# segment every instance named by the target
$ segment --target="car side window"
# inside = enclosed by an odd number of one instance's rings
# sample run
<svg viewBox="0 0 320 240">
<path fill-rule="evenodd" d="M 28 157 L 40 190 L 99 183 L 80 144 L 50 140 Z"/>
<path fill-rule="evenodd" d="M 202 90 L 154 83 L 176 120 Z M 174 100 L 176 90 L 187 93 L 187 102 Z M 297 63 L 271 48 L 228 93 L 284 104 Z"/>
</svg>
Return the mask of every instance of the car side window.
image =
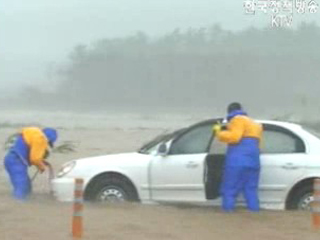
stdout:
<svg viewBox="0 0 320 240">
<path fill-rule="evenodd" d="M 212 142 L 209 150 L 209 154 L 211 155 L 215 154 L 213 155 L 225 155 L 227 150 L 227 144 L 218 140 L 215 136 Z M 222 125 L 222 130 L 226 130 L 227 129 L 225 125 L 223 127 Z"/>
<path fill-rule="evenodd" d="M 212 143 L 210 147 L 209 154 L 222 155 L 226 154 L 227 146 L 227 144 L 219 141 L 219 140 L 215 138 Z"/>
<path fill-rule="evenodd" d="M 204 153 L 208 152 L 208 148 L 210 143 L 212 139 L 212 125 L 210 124 L 206 124 L 199 126 L 195 127 L 181 136 L 176 140 L 173 143 L 170 150 L 170 154 L 174 155 L 179 154 L 191 154 Z"/>
<path fill-rule="evenodd" d="M 289 131 L 281 128 L 276 129 L 266 129 L 264 130 L 261 144 L 261 149 L 262 153 L 271 154 L 284 154 L 297 153 L 301 153 L 305 152 L 305 146 L 303 142 L 300 138 Z"/>
</svg>

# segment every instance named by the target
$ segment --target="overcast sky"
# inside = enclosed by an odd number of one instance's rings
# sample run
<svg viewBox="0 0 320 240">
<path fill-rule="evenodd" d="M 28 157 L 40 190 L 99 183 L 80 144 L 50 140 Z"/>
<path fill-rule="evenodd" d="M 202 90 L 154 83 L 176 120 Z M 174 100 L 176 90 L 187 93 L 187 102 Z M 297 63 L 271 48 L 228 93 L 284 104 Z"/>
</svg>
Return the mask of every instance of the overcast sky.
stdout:
<svg viewBox="0 0 320 240">
<path fill-rule="evenodd" d="M 50 67 L 61 63 L 66 60 L 68 55 L 74 46 L 80 43 L 88 44 L 96 40 L 107 37 L 115 37 L 127 35 L 140 30 L 152 35 L 158 35 L 178 28 L 199 27 L 207 27 L 215 23 L 220 23 L 224 29 L 240 30 L 251 25 L 262 27 L 269 25 L 269 19 L 264 16 L 248 16 L 244 14 L 243 1 L 237 0 L 113 0 L 0 0 L 0 34 L 1 38 L 0 45 L 0 90 L 9 89 L 22 83 L 29 84 L 41 83 L 43 87 L 51 87 L 48 83 L 50 76 Z M 316 21 L 320 22 L 320 13 L 301 17 L 294 19 L 296 25 L 300 20 Z"/>
</svg>

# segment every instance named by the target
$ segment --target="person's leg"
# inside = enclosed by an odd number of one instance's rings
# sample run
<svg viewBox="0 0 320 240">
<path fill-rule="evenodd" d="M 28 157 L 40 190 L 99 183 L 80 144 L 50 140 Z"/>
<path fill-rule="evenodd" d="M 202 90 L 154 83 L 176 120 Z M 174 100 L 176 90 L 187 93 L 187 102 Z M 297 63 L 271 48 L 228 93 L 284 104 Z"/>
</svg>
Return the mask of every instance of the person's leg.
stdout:
<svg viewBox="0 0 320 240">
<path fill-rule="evenodd" d="M 260 171 L 260 169 L 256 169 L 248 168 L 245 172 L 244 194 L 247 205 L 248 210 L 252 211 L 253 212 L 258 212 L 259 210 L 259 205 L 258 190 Z"/>
<path fill-rule="evenodd" d="M 224 171 L 222 185 L 221 191 L 222 197 L 222 209 L 227 212 L 231 212 L 235 210 L 235 205 L 237 196 L 241 190 L 243 185 L 243 183 L 241 177 L 241 172 L 242 172 L 241 168 L 235 167 L 226 167 Z"/>
<path fill-rule="evenodd" d="M 28 175 L 28 166 L 27 166 L 21 162 L 19 158 L 13 154 L 10 154 L 6 156 L 5 161 L 5 167 L 9 175 L 13 188 L 13 197 L 19 200 L 26 200 L 30 193 L 31 189 L 31 184 L 30 179 Z"/>
</svg>

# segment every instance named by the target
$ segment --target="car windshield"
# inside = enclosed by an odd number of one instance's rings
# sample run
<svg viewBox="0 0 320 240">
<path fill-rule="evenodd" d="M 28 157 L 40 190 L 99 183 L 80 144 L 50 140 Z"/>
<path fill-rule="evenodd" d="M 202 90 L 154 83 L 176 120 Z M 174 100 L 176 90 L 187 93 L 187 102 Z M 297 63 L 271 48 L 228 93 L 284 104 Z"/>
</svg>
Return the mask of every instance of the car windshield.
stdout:
<svg viewBox="0 0 320 240">
<path fill-rule="evenodd" d="M 158 136 L 152 140 L 142 146 L 138 151 L 140 153 L 145 154 L 149 154 L 151 149 L 152 149 L 160 143 L 163 142 L 165 142 L 171 139 L 176 135 L 180 133 L 186 129 L 184 128 L 183 128 L 167 134 L 163 134 Z"/>
</svg>

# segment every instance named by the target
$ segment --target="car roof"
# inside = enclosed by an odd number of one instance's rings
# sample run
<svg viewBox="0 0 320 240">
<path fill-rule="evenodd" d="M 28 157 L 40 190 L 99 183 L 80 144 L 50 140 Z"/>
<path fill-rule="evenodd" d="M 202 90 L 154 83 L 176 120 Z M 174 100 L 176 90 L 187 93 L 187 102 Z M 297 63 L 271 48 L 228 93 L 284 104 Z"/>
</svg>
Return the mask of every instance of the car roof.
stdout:
<svg viewBox="0 0 320 240">
<path fill-rule="evenodd" d="M 290 122 L 281 121 L 273 120 L 255 120 L 258 122 L 263 124 L 267 124 L 280 126 L 288 128 L 301 128 L 302 126 L 296 123 Z"/>
<path fill-rule="evenodd" d="M 287 128 L 294 129 L 301 128 L 301 125 L 297 124 L 297 123 L 281 121 L 273 120 L 269 120 L 257 119 L 256 121 L 262 124 L 276 125 L 279 126 Z M 213 119 L 208 119 L 194 124 L 191 126 L 195 126 L 205 124 L 209 124 L 217 122 L 221 122 L 224 121 L 224 118 L 215 118 Z"/>
</svg>

